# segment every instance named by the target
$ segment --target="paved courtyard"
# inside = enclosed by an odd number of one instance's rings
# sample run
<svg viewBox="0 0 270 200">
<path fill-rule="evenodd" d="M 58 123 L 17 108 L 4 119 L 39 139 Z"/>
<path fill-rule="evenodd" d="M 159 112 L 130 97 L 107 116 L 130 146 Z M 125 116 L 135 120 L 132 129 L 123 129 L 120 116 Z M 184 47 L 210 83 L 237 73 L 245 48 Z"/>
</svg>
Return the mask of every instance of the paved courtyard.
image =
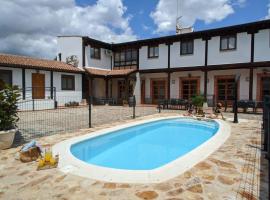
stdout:
<svg viewBox="0 0 270 200">
<path fill-rule="evenodd" d="M 37 163 L 22 163 L 14 158 L 20 147 L 7 150 L 0 150 L 0 199 L 69 199 L 118 200 L 141 199 L 183 200 L 190 199 L 200 200 L 201 199 L 217 200 L 221 199 L 225 200 L 244 199 L 254 200 L 259 199 L 268 199 L 267 194 L 267 163 L 260 151 L 261 135 L 261 116 L 257 115 L 248 115 L 240 114 L 240 124 L 234 124 L 228 121 L 232 127 L 231 137 L 215 152 L 205 160 L 184 173 L 168 181 L 158 184 L 132 184 L 108 183 L 89 179 L 63 173 L 56 169 L 41 171 L 36 171 Z M 103 120 L 108 119 L 106 125 L 98 125 L 91 129 L 84 129 L 73 133 L 57 134 L 37 139 L 41 145 L 49 144 L 52 145 L 63 140 L 79 135 L 85 134 L 108 127 L 112 127 L 124 123 L 131 121 L 131 119 L 110 122 L 113 113 L 106 113 Z M 138 120 L 162 116 L 172 115 L 172 113 L 162 113 L 135 119 Z M 233 114 L 226 114 L 226 118 L 231 118 Z"/>
<path fill-rule="evenodd" d="M 89 127 L 89 111 L 88 106 L 85 107 L 63 108 L 58 109 L 34 111 L 23 111 L 18 114 L 20 119 L 18 123 L 18 127 L 22 133 L 23 138 L 27 140 L 37 137 L 51 135 L 62 132 L 73 131 L 80 129 Z M 133 107 L 113 106 L 93 106 L 91 114 L 92 126 L 97 126 L 114 122 L 130 119 L 133 117 Z M 136 115 L 137 117 L 150 115 L 158 112 L 157 107 L 149 106 L 136 106 Z"/>
</svg>

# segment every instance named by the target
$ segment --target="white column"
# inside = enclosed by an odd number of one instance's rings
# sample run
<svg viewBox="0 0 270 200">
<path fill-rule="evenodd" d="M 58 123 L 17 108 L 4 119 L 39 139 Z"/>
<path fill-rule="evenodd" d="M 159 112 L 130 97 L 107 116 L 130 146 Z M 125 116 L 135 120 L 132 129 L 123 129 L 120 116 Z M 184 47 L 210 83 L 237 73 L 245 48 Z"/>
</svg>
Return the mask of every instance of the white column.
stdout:
<svg viewBox="0 0 270 200">
<path fill-rule="evenodd" d="M 141 103 L 141 84 L 140 75 L 138 71 L 136 74 L 136 81 L 134 90 L 134 94 L 136 98 L 136 103 L 139 104 Z"/>
</svg>

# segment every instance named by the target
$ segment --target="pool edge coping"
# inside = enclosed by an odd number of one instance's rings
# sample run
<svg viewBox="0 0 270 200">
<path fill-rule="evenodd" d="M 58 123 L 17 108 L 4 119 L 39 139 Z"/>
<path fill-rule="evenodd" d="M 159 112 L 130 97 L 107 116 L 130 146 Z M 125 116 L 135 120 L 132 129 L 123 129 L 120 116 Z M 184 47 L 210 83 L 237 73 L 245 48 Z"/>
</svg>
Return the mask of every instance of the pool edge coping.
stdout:
<svg viewBox="0 0 270 200">
<path fill-rule="evenodd" d="M 95 137 L 107 134 L 111 132 L 130 127 L 142 124 L 166 119 L 181 118 L 188 118 L 181 115 L 172 115 L 174 116 L 160 117 L 132 122 L 92 132 L 88 134 L 71 138 L 61 142 L 53 146 L 53 153 L 60 156 L 58 169 L 63 172 L 101 181 L 123 183 L 132 183 L 136 184 L 141 183 L 161 183 L 180 175 L 208 157 L 224 144 L 231 134 L 231 126 L 227 122 L 217 119 L 213 120 L 219 124 L 219 128 L 215 135 L 188 153 L 158 168 L 151 170 L 125 170 L 109 168 L 89 164 L 78 159 L 70 153 L 70 148 L 73 144 Z"/>
</svg>

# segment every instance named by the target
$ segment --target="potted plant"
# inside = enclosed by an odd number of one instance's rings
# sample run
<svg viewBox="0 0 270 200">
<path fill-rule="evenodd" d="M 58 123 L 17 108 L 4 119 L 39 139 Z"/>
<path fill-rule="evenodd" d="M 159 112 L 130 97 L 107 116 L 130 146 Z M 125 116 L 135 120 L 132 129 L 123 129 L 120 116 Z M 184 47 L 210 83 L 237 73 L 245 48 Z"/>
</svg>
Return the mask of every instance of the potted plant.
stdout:
<svg viewBox="0 0 270 200">
<path fill-rule="evenodd" d="M 204 102 L 204 97 L 201 95 L 199 95 L 192 98 L 192 103 L 195 107 L 196 113 L 200 115 L 203 114 L 203 110 L 202 109 Z"/>
<path fill-rule="evenodd" d="M 16 123 L 19 119 L 17 115 L 17 104 L 20 94 L 17 86 L 11 86 L 0 83 L 0 149 L 6 149 L 11 147 L 12 146 L 16 131 L 17 131 L 16 127 Z"/>
<path fill-rule="evenodd" d="M 126 107 L 128 106 L 128 102 L 125 98 L 122 102 L 123 106 Z"/>
</svg>

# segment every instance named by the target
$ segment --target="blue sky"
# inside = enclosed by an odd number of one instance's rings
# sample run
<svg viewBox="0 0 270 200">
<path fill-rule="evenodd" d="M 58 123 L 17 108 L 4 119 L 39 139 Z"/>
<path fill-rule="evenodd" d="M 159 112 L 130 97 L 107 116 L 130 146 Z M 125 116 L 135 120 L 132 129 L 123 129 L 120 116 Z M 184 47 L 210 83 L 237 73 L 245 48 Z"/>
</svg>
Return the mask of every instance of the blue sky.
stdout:
<svg viewBox="0 0 270 200">
<path fill-rule="evenodd" d="M 150 16 L 150 13 L 154 11 L 155 8 L 158 3 L 158 0 L 124 0 L 123 2 L 127 9 L 126 16 L 131 15 L 132 17 L 130 20 L 130 26 L 136 35 L 140 38 L 147 38 L 160 36 L 174 34 L 174 31 L 170 31 L 159 33 L 155 33 L 156 26 L 153 20 Z M 268 12 L 268 8 L 269 0 L 246 0 L 244 4 L 239 6 L 234 4 L 234 13 L 229 15 L 220 21 L 210 23 L 206 23 L 202 20 L 196 20 L 194 26 L 195 30 L 202 30 L 220 27 L 250 22 L 259 20 L 264 19 Z M 83 6 L 87 6 L 92 5 L 97 2 L 94 0 L 76 0 L 77 5 Z"/>
<path fill-rule="evenodd" d="M 112 42 L 116 43 L 175 34 L 175 30 L 177 10 L 177 0 L 41 0 L 1 0 L 0 12 L 4 17 L 0 18 L 0 38 L 0 53 L 6 53 L 24 55 L 36 57 L 53 59 L 56 55 L 57 49 L 57 36 L 70 35 L 75 35 L 88 36 L 95 39 L 111 43 Z M 270 18 L 270 0 L 178 0 L 180 5 L 179 10 L 181 17 L 181 23 L 184 27 L 193 26 L 196 31 L 256 21 L 263 19 Z"/>
</svg>

